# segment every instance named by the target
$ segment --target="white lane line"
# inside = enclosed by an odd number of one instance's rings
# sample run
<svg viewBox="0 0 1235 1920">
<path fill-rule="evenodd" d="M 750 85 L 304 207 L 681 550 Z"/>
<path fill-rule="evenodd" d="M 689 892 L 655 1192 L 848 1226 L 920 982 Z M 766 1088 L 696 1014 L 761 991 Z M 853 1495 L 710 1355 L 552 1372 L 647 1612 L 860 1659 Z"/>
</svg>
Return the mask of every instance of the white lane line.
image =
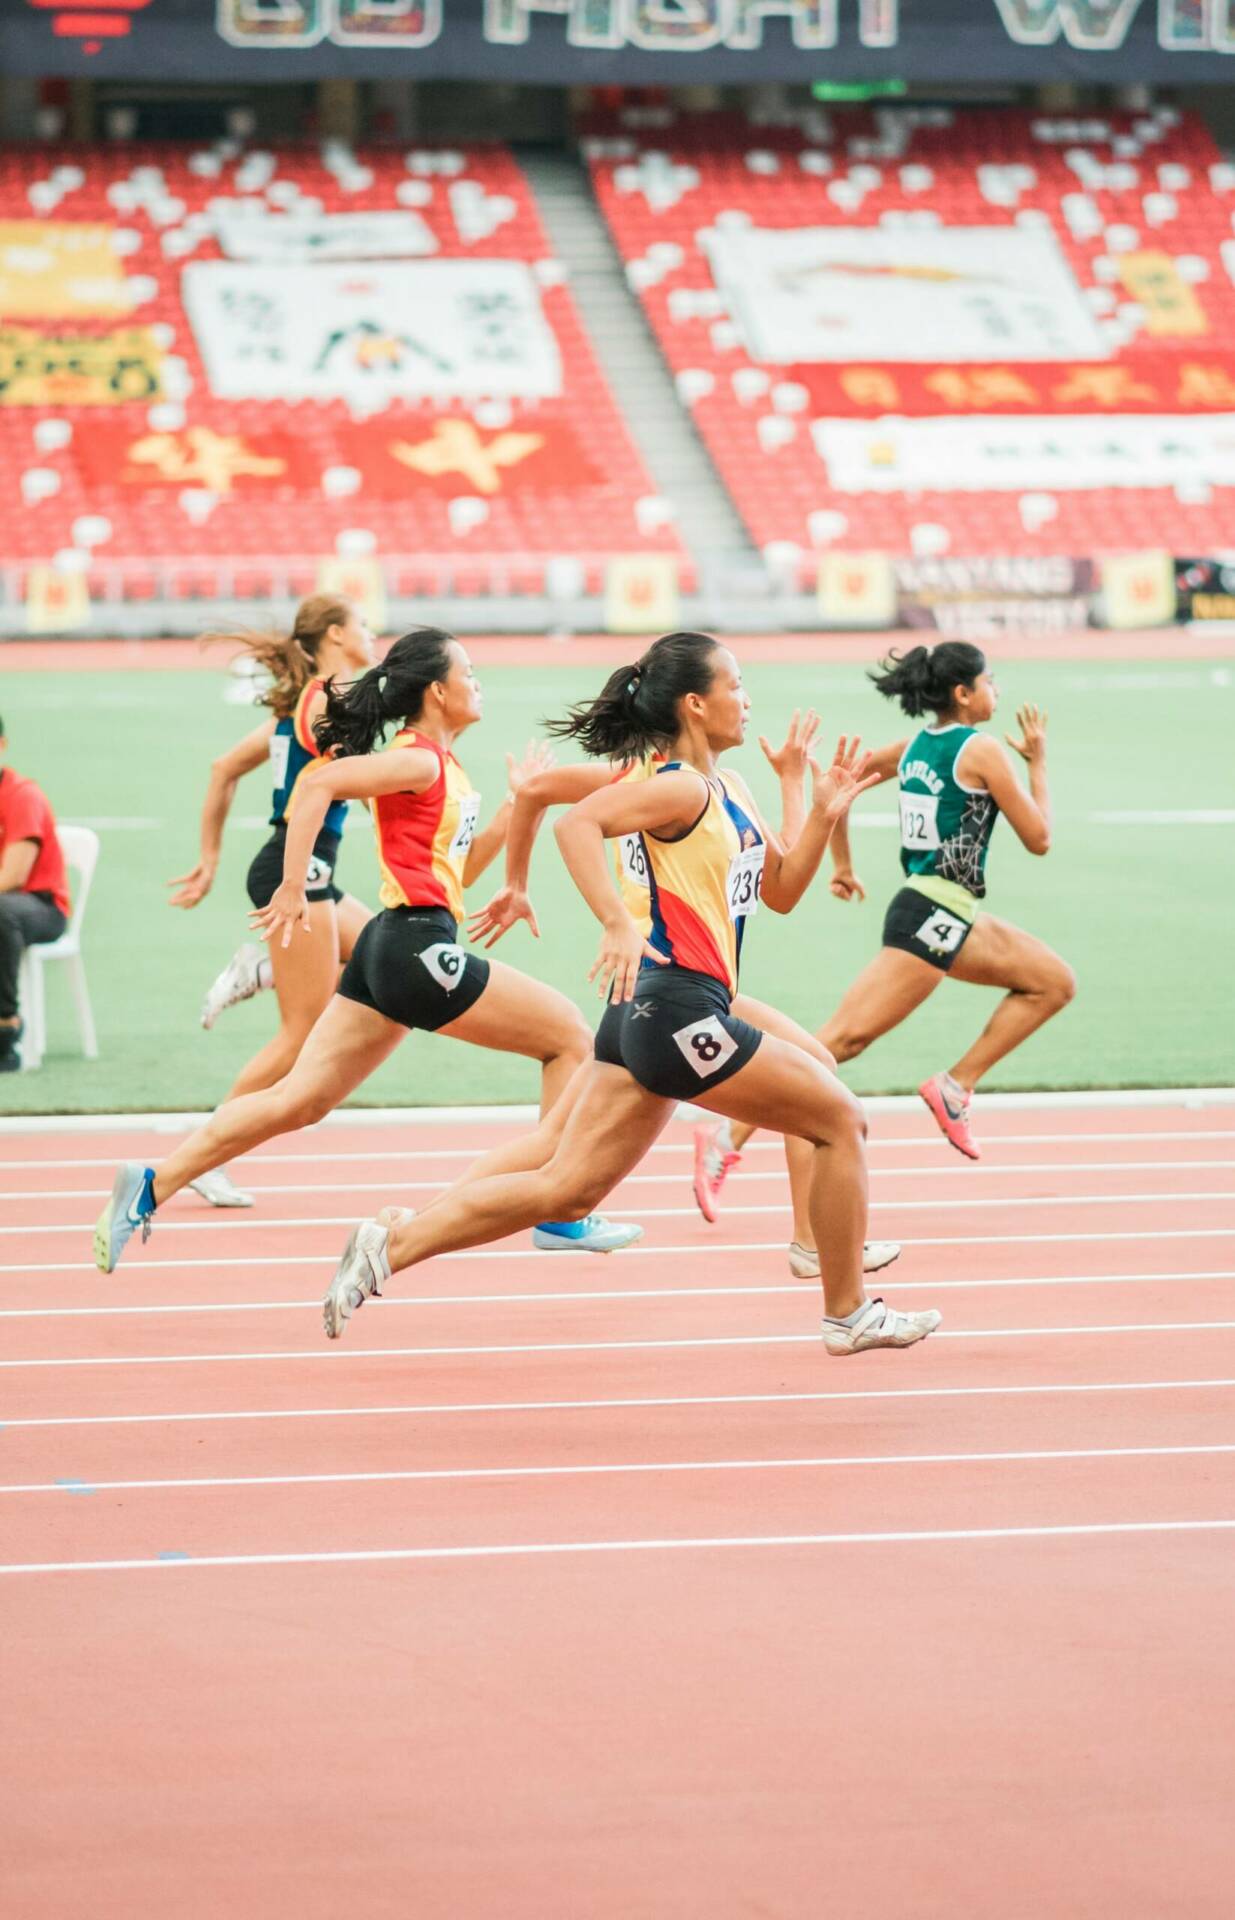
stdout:
<svg viewBox="0 0 1235 1920">
<path fill-rule="evenodd" d="M 1035 1396 L 1061 1394 L 1207 1391 L 1235 1388 L 1235 1376 L 1164 1381 L 940 1387 L 908 1389 L 866 1389 L 781 1393 L 638 1397 L 520 1402 L 394 1404 L 380 1406 L 190 1411 L 160 1413 L 40 1416 L 18 1416 L 0 1423 L 0 1431 L 42 1428 L 192 1424 L 257 1420 L 284 1420 L 521 1413 L 527 1412 L 801 1404 L 835 1402 Z"/>
<path fill-rule="evenodd" d="M 289 1164 L 403 1162 L 415 1164 L 433 1160 L 472 1162 L 489 1149 L 483 1144 L 465 1148 L 445 1149 L 438 1148 L 347 1150 L 323 1149 L 276 1153 L 260 1151 L 237 1158 L 232 1167 L 246 1170 L 261 1165 Z M 1235 1129 L 1195 1129 L 1182 1126 L 1172 1130 L 1148 1131 L 998 1134 L 984 1137 L 982 1145 L 987 1156 L 1005 1144 L 1041 1146 L 1068 1143 L 1121 1143 L 1235 1139 Z M 96 1158 L 76 1157 L 61 1159 L 0 1160 L 0 1171 L 65 1170 L 93 1167 L 116 1170 L 117 1155 Z M 868 1139 L 868 1153 L 888 1148 L 912 1147 L 922 1151 L 930 1137 L 925 1128 L 917 1134 Z M 685 1142 L 653 1146 L 644 1159 L 670 1155 L 679 1160 L 689 1179 L 690 1149 Z M 779 1139 L 756 1139 L 743 1150 L 745 1156 L 752 1153 L 783 1153 Z M 952 1167 L 941 1157 L 934 1171 L 964 1174 L 980 1171 L 1016 1171 L 1016 1167 L 996 1168 Z M 415 1109 L 408 1109 L 408 1126 L 416 1126 Z M 520 1130 L 530 1132 L 530 1121 Z"/>
<path fill-rule="evenodd" d="M 72 1485 L 90 1492 L 416 1482 L 554 1478 L 563 1477 L 737 1472 L 827 1468 L 1036 1462 L 1223 1455 L 1235 1453 L 1235 1442 L 1192 1445 L 877 1455 L 849 1455 L 695 1461 L 656 1461 L 534 1466 L 396 1470 L 307 1474 L 220 1476 L 110 1480 L 92 1478 Z M 65 1493 L 65 1480 L 36 1483 L 0 1484 L 0 1494 Z"/>
<path fill-rule="evenodd" d="M 969 1198 L 954 1196 L 941 1199 L 875 1201 L 880 1211 L 972 1211 L 988 1209 L 1095 1206 L 1132 1206 L 1142 1204 L 1217 1202 L 1235 1205 L 1235 1188 L 1173 1193 L 1096 1194 Z M 304 1215 L 273 1219 L 250 1210 L 218 1209 L 212 1218 L 198 1220 L 167 1213 L 156 1217 L 155 1227 L 167 1231 L 202 1233 L 307 1229 L 314 1228 L 352 1228 L 355 1224 L 355 1213 L 326 1216 Z M 1 1226 L 0 1235 L 91 1234 L 94 1221 L 27 1226 Z M 726 1206 L 725 1217 L 752 1217 L 789 1212 L 788 1196 L 775 1203 Z M 679 1207 L 639 1207 L 639 1219 L 700 1219 L 697 1206 Z"/>
<path fill-rule="evenodd" d="M 1155 1161 L 1043 1162 L 1014 1165 L 875 1167 L 869 1169 L 872 1180 L 894 1180 L 920 1177 L 947 1184 L 971 1182 L 974 1178 L 1109 1173 L 1145 1174 L 1178 1171 L 1219 1170 L 1235 1174 L 1235 1157 L 1222 1159 L 1200 1159 Z M 245 1188 L 256 1196 L 276 1195 L 390 1193 L 392 1179 L 376 1181 L 317 1182 L 298 1184 L 278 1184 L 244 1180 Z M 107 1197 L 106 1187 L 79 1189 L 0 1190 L 0 1205 L 7 1201 L 36 1201 L 101 1200 Z M 669 1174 L 634 1174 L 624 1177 L 614 1192 L 641 1186 L 687 1186 L 690 1176 L 684 1162 L 681 1171 Z M 749 1169 L 733 1176 L 743 1187 L 751 1181 L 786 1181 L 784 1165 Z M 441 1191 L 447 1182 L 447 1175 L 434 1180 L 398 1180 L 398 1193 Z M 34 1231 L 12 1227 L 4 1231 Z"/>
<path fill-rule="evenodd" d="M 816 1283 L 796 1280 L 778 1284 L 735 1286 L 666 1287 L 388 1297 L 382 1299 L 383 1310 L 431 1307 L 582 1304 L 726 1297 L 801 1295 Z M 904 1281 L 893 1275 L 888 1281 L 899 1294 L 912 1291 L 929 1293 L 1095 1285 L 1213 1282 L 1235 1279 L 1235 1268 L 1126 1274 L 1047 1276 L 926 1281 Z M 319 1297 L 297 1300 L 169 1302 L 141 1305 L 102 1305 L 0 1309 L 0 1320 L 122 1317 L 128 1316 L 318 1310 L 322 1302 Z"/>
<path fill-rule="evenodd" d="M 461 1560 L 646 1552 L 698 1551 L 840 1545 L 908 1544 L 1228 1531 L 1235 1528 L 1235 1518 L 1147 1521 L 910 1531 L 852 1532 L 487 1544 L 441 1547 L 389 1548 L 103 1560 L 0 1564 L 0 1575 L 27 1575 L 237 1567 Z"/>
<path fill-rule="evenodd" d="M 1203 1238 L 1235 1238 L 1235 1228 L 1111 1230 L 1074 1233 L 921 1236 L 901 1239 L 901 1247 L 1015 1245 L 1093 1242 L 1187 1240 Z M 142 1258 L 134 1271 L 278 1267 L 337 1266 L 338 1253 L 316 1255 L 296 1253 L 272 1256 L 159 1259 Z M 772 1242 L 698 1243 L 669 1246 L 637 1244 L 605 1257 L 622 1262 L 639 1258 L 662 1258 L 677 1262 L 681 1257 L 786 1252 L 783 1239 Z M 534 1247 L 500 1250 L 470 1249 L 432 1257 L 443 1261 L 544 1261 L 547 1255 Z M 0 1265 L 0 1274 L 77 1273 L 103 1278 L 92 1262 L 19 1262 Z"/>
<path fill-rule="evenodd" d="M 363 1348 L 349 1344 L 341 1349 L 325 1344 L 301 1350 L 12 1358 L 0 1359 L 0 1369 L 8 1370 L 187 1365 L 220 1365 L 324 1360 L 339 1365 L 344 1359 L 385 1360 L 587 1353 L 781 1346 L 794 1344 L 817 1345 L 821 1336 L 815 1332 L 776 1334 L 555 1342 L 476 1344 L 418 1347 Z M 932 1336 L 937 1340 L 967 1340 L 1127 1335 L 1235 1330 L 1235 1320 L 1164 1323 L 1128 1323 L 1008 1328 L 943 1330 Z"/>
</svg>

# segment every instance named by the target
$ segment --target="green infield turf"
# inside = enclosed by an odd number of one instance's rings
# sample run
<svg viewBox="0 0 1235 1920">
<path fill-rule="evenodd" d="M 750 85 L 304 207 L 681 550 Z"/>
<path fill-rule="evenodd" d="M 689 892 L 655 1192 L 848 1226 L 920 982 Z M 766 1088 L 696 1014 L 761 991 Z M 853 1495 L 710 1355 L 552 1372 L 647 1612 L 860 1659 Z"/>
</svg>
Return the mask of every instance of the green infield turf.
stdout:
<svg viewBox="0 0 1235 1920">
<path fill-rule="evenodd" d="M 1123 664 L 1015 661 L 999 668 L 1002 723 L 1025 698 L 1049 707 L 1055 848 L 1045 860 L 1031 858 L 1001 823 L 988 864 L 990 910 L 1033 930 L 1069 959 L 1080 978 L 1076 1003 L 1001 1066 L 987 1084 L 1002 1089 L 1235 1083 L 1232 1001 L 1235 669 L 1183 659 Z M 263 770 L 241 784 L 214 893 L 192 914 L 167 908 L 165 881 L 196 860 L 197 820 L 210 758 L 254 722 L 249 710 L 226 702 L 219 671 L 138 671 L 8 674 L 0 697 L 13 765 L 42 783 L 61 819 L 98 825 L 103 849 L 83 941 L 102 1048 L 97 1062 L 81 1061 L 61 968 L 49 974 L 49 1053 L 41 1071 L 0 1081 L 0 1106 L 11 1112 L 208 1108 L 223 1097 L 241 1064 L 271 1032 L 275 1006 L 267 995 L 225 1014 L 211 1035 L 197 1024 L 203 989 L 246 931 L 245 869 L 263 834 L 269 784 Z M 892 788 L 881 788 L 859 803 L 854 843 L 870 898 L 860 907 L 833 902 L 822 877 L 790 920 L 763 911 L 749 930 L 745 986 L 814 1027 L 877 947 L 884 906 L 899 877 Z M 747 677 L 754 704 L 751 746 L 734 759 L 770 807 L 776 786 L 753 741 L 760 730 L 778 741 L 793 706 L 817 705 L 828 735 L 858 730 L 873 744 L 897 736 L 898 720 L 853 667 L 758 665 Z M 538 1077 L 529 1062 L 416 1035 L 356 1095 L 357 1104 L 509 1102 L 534 1098 Z M 462 741 L 462 756 L 489 806 L 503 790 L 503 755 L 535 734 L 540 718 L 597 687 L 596 666 L 486 669 L 486 721 Z M 946 981 L 924 1007 L 845 1071 L 860 1092 L 904 1091 L 957 1056 L 991 1011 L 993 994 Z M 585 979 L 597 933 L 546 835 L 538 850 L 533 883 L 543 938 L 519 928 L 498 947 L 499 956 L 556 984 L 598 1016 Z M 363 899 L 376 901 L 377 873 L 368 820 L 354 808 L 340 861 L 341 882 Z M 472 890 L 478 905 L 498 881 L 499 865 Z"/>
</svg>

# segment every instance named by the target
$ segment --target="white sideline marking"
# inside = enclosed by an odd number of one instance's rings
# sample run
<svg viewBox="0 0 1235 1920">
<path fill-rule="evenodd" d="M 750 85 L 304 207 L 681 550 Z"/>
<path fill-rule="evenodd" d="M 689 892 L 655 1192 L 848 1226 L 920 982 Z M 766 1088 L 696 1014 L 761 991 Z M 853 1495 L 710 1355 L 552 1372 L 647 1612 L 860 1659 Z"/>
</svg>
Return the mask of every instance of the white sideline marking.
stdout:
<svg viewBox="0 0 1235 1920">
<path fill-rule="evenodd" d="M 340 1362 L 340 1354 L 349 1359 L 379 1360 L 471 1357 L 780 1346 L 793 1344 L 818 1345 L 819 1333 L 773 1334 L 554 1342 L 504 1343 L 373 1349 L 348 1345 L 341 1350 L 324 1344 L 301 1350 L 15 1358 L 0 1359 L 0 1370 L 18 1370 L 178 1365 L 207 1365 L 305 1361 Z M 1235 1319 L 1197 1322 L 1145 1323 L 940 1330 L 931 1337 L 940 1340 L 965 1340 L 1066 1337 L 1235 1330 Z"/>
<path fill-rule="evenodd" d="M 877 1466 L 998 1463 L 1218 1455 L 1235 1453 L 1235 1442 L 1192 1445 L 879 1455 L 850 1455 L 708 1461 L 656 1461 L 540 1466 L 396 1470 L 277 1475 L 222 1476 L 121 1480 L 89 1479 L 85 1484 L 93 1491 L 196 1489 L 431 1481 L 457 1481 L 710 1472 L 731 1472 Z M 0 1494 L 64 1493 L 64 1481 L 0 1484 Z"/>
<path fill-rule="evenodd" d="M 1066 1233 L 915 1237 L 901 1240 L 902 1247 L 1016 1245 L 1091 1242 L 1186 1240 L 1201 1238 L 1235 1238 L 1235 1228 L 1220 1227 L 1200 1229 L 1152 1229 Z M 297 1253 L 275 1256 L 160 1259 L 142 1258 L 133 1271 L 276 1267 L 338 1264 L 338 1253 L 319 1255 Z M 639 1243 L 603 1257 L 623 1261 L 636 1258 L 712 1257 L 717 1255 L 785 1252 L 784 1240 L 771 1242 L 701 1243 L 666 1246 Z M 471 1249 L 431 1256 L 439 1260 L 540 1261 L 552 1256 L 532 1247 L 501 1250 Z M 0 1264 L 0 1274 L 72 1273 L 96 1275 L 99 1270 L 90 1262 L 24 1262 Z"/>
<path fill-rule="evenodd" d="M 941 1211 L 1049 1207 L 1057 1209 L 1088 1205 L 1126 1207 L 1141 1204 L 1216 1202 L 1235 1204 L 1235 1187 L 1213 1191 L 1166 1193 L 1097 1194 L 969 1198 L 954 1197 L 920 1200 L 877 1200 L 879 1211 Z M 356 1215 L 320 1216 L 304 1215 L 273 1219 L 246 1209 L 211 1209 L 214 1217 L 198 1220 L 167 1212 L 155 1217 L 156 1230 L 200 1233 L 354 1227 Z M 94 1221 L 22 1226 L 0 1226 L 0 1236 L 93 1233 Z M 786 1214 L 790 1209 L 787 1195 L 782 1202 L 726 1206 L 726 1216 L 743 1217 Z M 699 1219 L 698 1207 L 639 1207 L 640 1220 L 665 1219 Z"/>
<path fill-rule="evenodd" d="M 1235 1158 L 1193 1160 L 1033 1163 L 1015 1165 L 870 1167 L 871 1179 L 893 1180 L 918 1177 L 964 1183 L 976 1178 L 1104 1173 L 1158 1173 L 1166 1171 L 1222 1170 L 1235 1174 Z M 389 1178 L 379 1181 L 270 1184 L 244 1180 L 245 1188 L 256 1196 L 276 1195 L 389 1193 L 393 1181 Z M 82 1189 L 7 1190 L 0 1193 L 0 1204 L 6 1201 L 67 1200 L 99 1200 L 107 1198 L 106 1187 Z M 615 1195 L 629 1187 L 659 1185 L 684 1186 L 690 1178 L 685 1169 L 671 1174 L 633 1174 L 625 1176 L 613 1191 Z M 744 1186 L 751 1181 L 787 1181 L 784 1165 L 743 1171 L 733 1177 Z M 398 1180 L 398 1193 L 443 1191 L 445 1176 L 435 1180 Z M 36 1229 L 0 1229 L 0 1231 L 32 1231 Z"/>
<path fill-rule="evenodd" d="M 1066 1111 L 1099 1108 L 1207 1107 L 1235 1105 L 1235 1086 L 1101 1089 L 982 1093 L 983 1111 Z M 539 1111 L 528 1103 L 505 1106 L 464 1106 L 383 1108 L 343 1107 L 316 1124 L 315 1129 L 424 1125 L 439 1128 L 445 1124 L 492 1122 L 526 1126 L 535 1125 Z M 68 1133 L 149 1130 L 161 1133 L 184 1133 L 208 1120 L 209 1112 L 178 1112 L 0 1116 L 0 1133 Z M 862 1105 L 871 1113 L 924 1113 L 917 1094 L 865 1096 Z M 685 1107 L 678 1110 L 683 1118 L 698 1123 L 700 1109 Z"/>
<path fill-rule="evenodd" d="M 412 1149 L 334 1150 L 270 1153 L 260 1149 L 240 1157 L 230 1165 L 244 1173 L 263 1165 L 313 1165 L 322 1160 L 331 1164 L 388 1162 L 475 1161 L 487 1150 L 484 1146 L 450 1149 Z M 1235 1139 L 1235 1129 L 1184 1129 L 1169 1131 L 1139 1131 L 1108 1133 L 1007 1134 L 988 1137 L 982 1142 L 985 1155 L 1006 1144 L 1120 1143 Z M 0 1160 L 0 1171 L 73 1170 L 90 1167 L 116 1170 L 117 1155 L 95 1158 L 76 1156 L 64 1159 Z M 643 1160 L 670 1154 L 681 1161 L 682 1173 L 674 1177 L 690 1179 L 690 1148 L 687 1143 L 654 1144 Z M 930 1172 L 965 1175 L 982 1172 L 1016 1172 L 1022 1170 L 1017 1164 L 953 1167 L 942 1157 Z M 868 1154 L 890 1147 L 913 1147 L 921 1151 L 928 1141 L 921 1134 L 868 1139 Z M 743 1157 L 755 1153 L 784 1153 L 779 1138 L 754 1139 L 743 1150 Z M 1173 1166 L 1188 1163 L 1169 1161 L 1158 1163 L 1132 1161 L 1118 1164 L 1133 1168 L 1143 1165 Z M 1050 1171 L 1067 1171 L 1065 1163 L 1049 1163 Z M 875 1169 L 885 1173 L 909 1171 L 901 1168 Z M 96 1197 L 100 1189 L 91 1189 L 89 1197 Z"/>
<path fill-rule="evenodd" d="M 18 1575 L 261 1566 L 424 1561 L 644 1552 L 839 1545 L 903 1544 L 1222 1531 L 1235 1529 L 1235 1518 L 1205 1520 L 1171 1520 L 914 1531 L 862 1532 L 523 1543 L 200 1556 L 170 1559 L 135 1559 L 0 1564 L 0 1575 Z"/>
<path fill-rule="evenodd" d="M 664 1396 L 522 1402 L 400 1404 L 343 1408 L 256 1409 L 191 1412 L 16 1417 L 1 1423 L 0 1431 L 41 1428 L 154 1425 L 265 1420 L 318 1419 L 479 1414 L 697 1406 L 775 1405 L 834 1402 L 985 1397 L 1021 1397 L 1038 1395 L 1159 1391 L 1176 1392 L 1235 1388 L 1235 1377 L 1163 1381 L 944 1387 L 687 1396 Z"/>
<path fill-rule="evenodd" d="M 677 1300 L 697 1298 L 802 1295 L 804 1289 L 815 1287 L 811 1279 L 770 1285 L 621 1289 L 381 1297 L 382 1309 L 433 1308 L 479 1305 L 547 1304 Z M 1172 1282 L 1209 1282 L 1235 1279 L 1235 1269 L 1181 1272 L 924 1281 L 888 1280 L 898 1293 L 987 1290 L 1084 1285 L 1115 1285 Z M 116 1317 L 120 1316 L 320 1310 L 320 1296 L 309 1300 L 225 1301 L 186 1303 L 178 1301 L 152 1304 L 0 1309 L 0 1320 Z"/>
</svg>

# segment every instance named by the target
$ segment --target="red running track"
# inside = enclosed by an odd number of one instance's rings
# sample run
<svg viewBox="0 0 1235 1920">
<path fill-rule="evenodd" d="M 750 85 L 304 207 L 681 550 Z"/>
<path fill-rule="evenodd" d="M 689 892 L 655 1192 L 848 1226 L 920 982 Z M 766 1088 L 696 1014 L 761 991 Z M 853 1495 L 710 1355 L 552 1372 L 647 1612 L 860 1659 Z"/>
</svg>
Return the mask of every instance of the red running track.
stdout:
<svg viewBox="0 0 1235 1920">
<path fill-rule="evenodd" d="M 835 1365 L 820 1349 L 817 1290 L 788 1276 L 786 1188 L 775 1143 L 751 1150 L 718 1226 L 706 1228 L 690 1204 L 688 1129 L 675 1128 L 610 1207 L 646 1223 L 644 1245 L 612 1260 L 533 1253 L 524 1241 L 443 1259 L 359 1317 L 338 1349 L 322 1340 L 316 1306 L 349 1222 L 389 1198 L 423 1196 L 503 1127 L 456 1121 L 329 1128 L 273 1144 L 241 1166 L 258 1206 L 222 1217 L 186 1196 L 109 1280 L 89 1264 L 89 1230 L 117 1158 L 167 1147 L 131 1131 L 0 1134 L 0 1601 L 4 1623 L 5 1920 L 251 1914 L 293 1920 L 648 1920 L 985 1915 L 1117 1920 L 1227 1915 L 1235 1865 L 1227 1783 L 1235 1678 L 1229 1647 L 1235 1518 L 1235 1107 L 1061 1107 L 984 1112 L 981 1166 L 952 1159 L 923 1115 L 883 1113 L 872 1123 L 873 1231 L 906 1242 L 888 1297 L 943 1308 L 945 1327 L 922 1348 Z"/>
</svg>

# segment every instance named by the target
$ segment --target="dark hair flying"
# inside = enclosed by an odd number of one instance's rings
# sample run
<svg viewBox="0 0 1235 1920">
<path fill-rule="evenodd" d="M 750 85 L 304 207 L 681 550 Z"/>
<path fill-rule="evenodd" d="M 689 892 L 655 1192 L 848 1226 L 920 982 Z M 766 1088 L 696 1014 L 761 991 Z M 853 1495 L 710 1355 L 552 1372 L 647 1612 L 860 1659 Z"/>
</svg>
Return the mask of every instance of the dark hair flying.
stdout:
<svg viewBox="0 0 1235 1920">
<path fill-rule="evenodd" d="M 706 694 L 713 683 L 718 642 L 707 634 L 682 630 L 659 638 L 636 662 L 612 672 L 597 698 L 571 706 L 564 718 L 544 722 L 547 731 L 557 737 L 577 739 L 587 755 L 619 762 L 637 759 L 668 744 L 680 730 L 679 702 L 687 693 Z"/>
<path fill-rule="evenodd" d="M 939 715 L 952 709 L 954 688 L 959 684 L 971 687 L 986 669 L 986 659 L 981 649 L 967 642 L 945 641 L 931 648 L 918 644 L 902 656 L 894 649 L 869 676 L 878 691 L 887 698 L 897 700 L 906 715 L 915 717 L 927 712 Z"/>
<path fill-rule="evenodd" d="M 455 638 L 442 630 L 427 627 L 412 630 L 394 641 L 384 660 L 347 685 L 337 686 L 333 675 L 325 683 L 326 711 L 313 727 L 320 752 L 340 756 L 363 755 L 371 752 L 391 722 L 413 721 L 420 715 L 428 686 L 446 679 L 451 665 L 450 650 Z"/>
</svg>

